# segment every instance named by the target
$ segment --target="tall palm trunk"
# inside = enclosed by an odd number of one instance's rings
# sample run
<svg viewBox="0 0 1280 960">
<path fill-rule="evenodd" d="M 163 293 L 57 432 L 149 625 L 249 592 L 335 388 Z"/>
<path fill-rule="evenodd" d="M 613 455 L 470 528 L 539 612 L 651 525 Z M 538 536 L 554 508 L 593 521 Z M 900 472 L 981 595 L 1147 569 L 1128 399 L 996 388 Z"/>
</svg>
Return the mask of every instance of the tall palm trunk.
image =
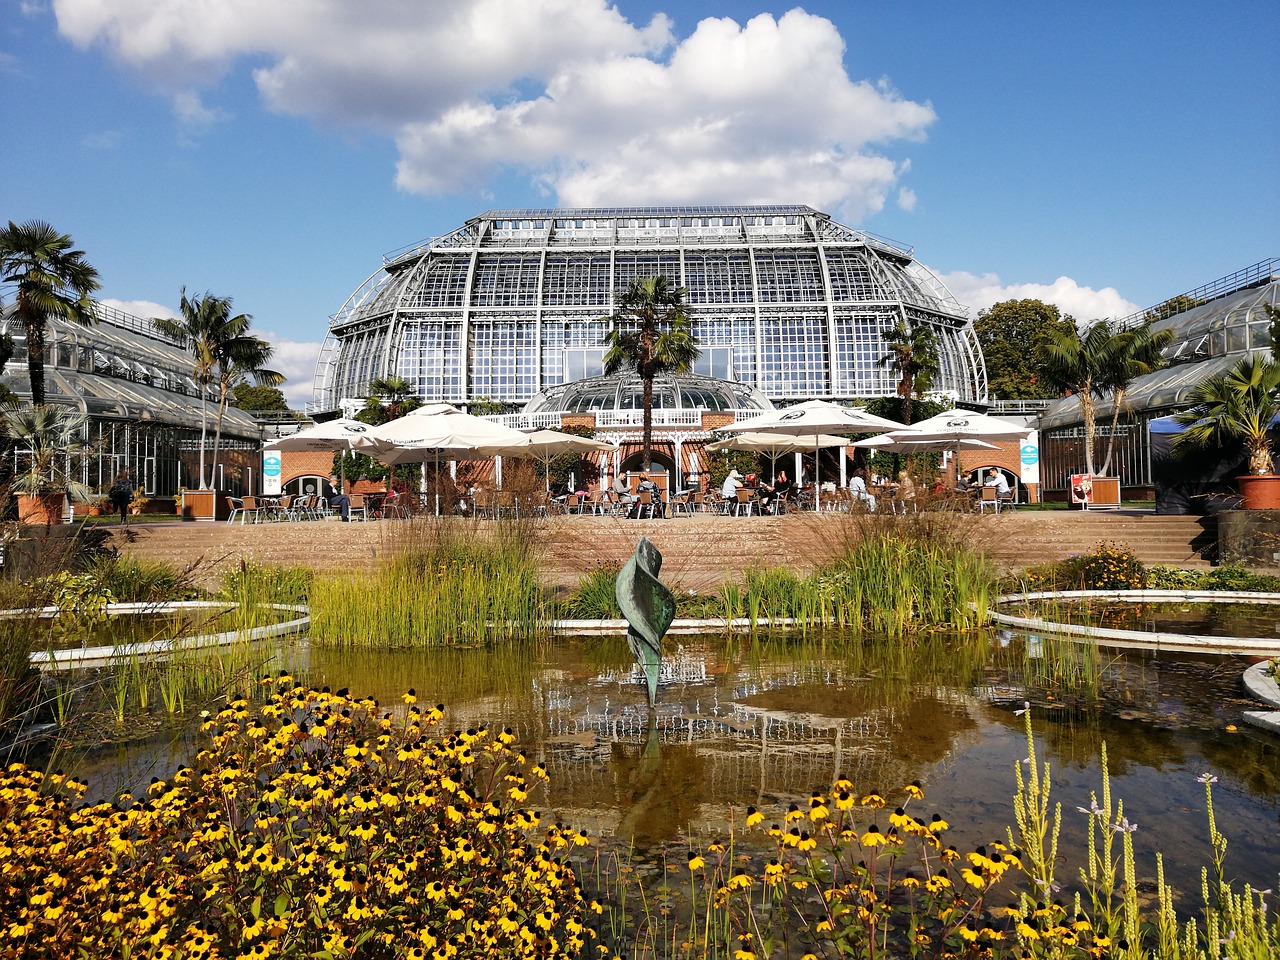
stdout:
<svg viewBox="0 0 1280 960">
<path fill-rule="evenodd" d="M 199 463 L 199 489 L 204 490 L 211 488 L 211 483 L 206 478 L 207 404 L 207 385 L 201 383 L 199 397 L 200 403 L 200 440 Z"/>
<path fill-rule="evenodd" d="M 32 402 L 32 406 L 43 406 L 45 402 L 44 363 L 45 349 L 45 324 L 30 305 L 23 307 L 20 302 L 19 312 L 22 316 L 27 340 L 27 364 Z"/>
<path fill-rule="evenodd" d="M 643 447 L 642 456 L 645 472 L 648 473 L 652 468 L 652 409 L 653 375 L 647 375 L 642 379 L 643 391 L 643 418 L 642 441 Z"/>
<path fill-rule="evenodd" d="M 1127 392 L 1124 387 L 1117 387 L 1113 396 L 1113 407 L 1110 431 L 1107 443 L 1106 452 L 1100 473 L 1101 476 L 1108 476 L 1114 451 L 1116 434 L 1122 405 Z"/>
</svg>

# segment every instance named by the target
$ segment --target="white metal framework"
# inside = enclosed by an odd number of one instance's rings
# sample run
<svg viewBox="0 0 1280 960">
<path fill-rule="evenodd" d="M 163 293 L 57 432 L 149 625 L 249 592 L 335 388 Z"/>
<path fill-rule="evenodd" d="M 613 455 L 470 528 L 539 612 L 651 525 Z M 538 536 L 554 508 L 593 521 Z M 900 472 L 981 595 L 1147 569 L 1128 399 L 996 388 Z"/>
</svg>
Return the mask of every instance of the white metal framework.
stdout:
<svg viewBox="0 0 1280 960">
<path fill-rule="evenodd" d="M 312 407 L 333 410 L 343 398 L 363 396 L 374 377 L 402 376 L 427 400 L 465 403 L 481 398 L 520 404 L 551 387 L 600 374 L 614 293 L 641 276 L 665 274 L 687 289 L 693 324 L 703 350 L 697 373 L 745 383 L 774 400 L 892 396 L 896 380 L 878 361 L 887 352 L 881 334 L 900 321 L 931 326 L 938 334 L 942 372 L 934 388 L 967 402 L 986 402 L 986 372 L 966 309 L 903 247 L 847 227 L 804 205 L 491 210 L 441 238 L 389 255 L 334 316 L 317 366 Z"/>
</svg>

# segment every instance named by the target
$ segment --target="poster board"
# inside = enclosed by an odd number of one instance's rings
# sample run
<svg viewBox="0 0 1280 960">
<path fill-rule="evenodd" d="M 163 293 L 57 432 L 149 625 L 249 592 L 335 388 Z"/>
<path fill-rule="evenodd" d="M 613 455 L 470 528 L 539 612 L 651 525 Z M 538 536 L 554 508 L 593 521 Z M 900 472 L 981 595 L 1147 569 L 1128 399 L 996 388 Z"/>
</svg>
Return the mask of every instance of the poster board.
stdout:
<svg viewBox="0 0 1280 960">
<path fill-rule="evenodd" d="M 1084 505 L 1086 509 L 1093 501 L 1093 478 L 1091 474 L 1084 473 L 1071 475 L 1070 484 L 1071 500 L 1072 504 Z"/>
</svg>

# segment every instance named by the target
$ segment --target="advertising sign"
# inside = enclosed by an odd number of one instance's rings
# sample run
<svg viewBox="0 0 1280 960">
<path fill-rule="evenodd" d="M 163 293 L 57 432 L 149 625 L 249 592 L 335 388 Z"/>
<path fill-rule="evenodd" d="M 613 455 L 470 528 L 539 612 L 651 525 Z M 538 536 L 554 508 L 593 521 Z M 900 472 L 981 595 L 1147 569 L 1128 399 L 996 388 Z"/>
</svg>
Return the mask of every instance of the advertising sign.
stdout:
<svg viewBox="0 0 1280 960">
<path fill-rule="evenodd" d="M 275 451 L 266 451 L 263 455 L 263 495 L 277 495 L 281 493 L 281 481 L 282 469 L 280 453 Z"/>
<path fill-rule="evenodd" d="M 1071 503 L 1076 504 L 1082 504 L 1086 507 L 1093 502 L 1093 479 L 1091 474 L 1073 474 L 1071 478 Z"/>
<path fill-rule="evenodd" d="M 1020 442 L 1020 479 L 1024 485 L 1040 484 L 1040 474 L 1038 438 L 1038 432 L 1033 430 L 1028 437 Z"/>
</svg>

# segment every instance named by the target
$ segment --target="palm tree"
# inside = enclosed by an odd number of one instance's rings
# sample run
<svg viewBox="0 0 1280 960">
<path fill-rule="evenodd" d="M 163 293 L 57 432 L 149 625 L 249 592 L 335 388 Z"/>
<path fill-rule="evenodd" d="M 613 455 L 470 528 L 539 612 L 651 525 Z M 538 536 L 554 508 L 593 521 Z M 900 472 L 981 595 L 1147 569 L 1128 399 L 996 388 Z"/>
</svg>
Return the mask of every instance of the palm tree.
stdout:
<svg viewBox="0 0 1280 960">
<path fill-rule="evenodd" d="M 193 357 L 192 374 L 199 388 L 201 433 L 199 471 L 199 489 L 208 489 L 213 478 L 206 475 L 207 408 L 204 402 L 210 399 L 209 392 L 212 385 L 219 382 L 224 369 L 238 362 L 237 357 L 252 357 L 263 347 L 267 348 L 263 363 L 270 355 L 270 346 L 249 333 L 250 315 L 231 316 L 231 299 L 206 293 L 203 297 L 189 297 L 184 286 L 181 293 L 180 318 L 152 318 L 153 325 L 161 332 L 180 342 Z M 219 407 L 219 426 L 224 411 Z"/>
<path fill-rule="evenodd" d="M 219 359 L 217 366 L 218 411 L 211 467 L 211 473 L 216 476 L 224 416 L 233 396 L 235 388 L 251 379 L 261 386 L 276 387 L 287 379 L 281 373 L 265 368 L 273 353 L 273 346 L 266 341 L 246 334 L 232 345 L 233 349 Z M 245 314 L 245 320 L 252 319 Z"/>
<path fill-rule="evenodd" d="M 84 439 L 85 415 L 65 406 L 51 405 L 32 405 L 8 409 L 0 413 L 0 431 L 14 442 L 22 465 L 12 478 L 12 490 L 34 496 L 66 492 L 73 500 L 82 501 L 90 499 L 91 489 L 77 479 L 80 473 L 79 461 L 93 453 L 94 447 Z"/>
<path fill-rule="evenodd" d="M 674 285 L 668 277 L 659 275 L 638 278 L 617 295 L 612 331 L 604 339 L 609 348 L 604 358 L 604 371 L 608 376 L 625 367 L 633 369 L 641 379 L 643 392 L 643 462 L 646 473 L 651 469 L 652 429 L 652 396 L 654 378 L 664 372 L 687 373 L 701 353 L 692 329 L 685 298 L 688 290 Z"/>
<path fill-rule="evenodd" d="M 1102 372 L 1101 381 L 1103 387 L 1110 390 L 1112 406 L 1111 428 L 1101 473 L 1107 477 L 1113 455 L 1118 422 L 1128 389 L 1136 379 L 1161 368 L 1165 363 L 1161 353 L 1174 337 L 1170 330 L 1153 331 L 1149 320 L 1134 329 L 1117 332 L 1110 358 L 1110 368 Z"/>
<path fill-rule="evenodd" d="M 932 328 L 922 323 L 911 325 L 901 319 L 894 327 L 880 333 L 889 351 L 877 361 L 898 377 L 897 393 L 902 401 L 902 421 L 909 426 L 912 422 L 913 398 L 927 390 L 940 371 L 936 336 Z"/>
<path fill-rule="evenodd" d="M 409 381 L 400 377 L 392 376 L 372 380 L 369 385 L 369 396 L 359 418 L 373 425 L 378 425 L 400 418 L 420 407 L 423 401 Z"/>
<path fill-rule="evenodd" d="M 1273 449 L 1269 431 L 1273 422 L 1280 413 L 1280 363 L 1257 354 L 1244 356 L 1230 371 L 1207 378 L 1195 387 L 1189 397 L 1194 406 L 1176 415 L 1175 421 L 1188 429 L 1175 440 L 1173 450 L 1178 453 L 1188 448 L 1219 448 L 1232 441 L 1242 441 L 1248 455 L 1250 475 L 1267 475 L 1273 473 Z"/>
<path fill-rule="evenodd" d="M 1115 336 L 1116 332 L 1109 321 L 1103 320 L 1092 324 L 1081 337 L 1075 330 L 1054 331 L 1041 349 L 1046 372 L 1056 389 L 1075 393 L 1078 397 L 1084 428 L 1085 457 L 1087 473 L 1094 474 L 1094 438 L 1096 426 L 1095 399 L 1106 389 L 1108 372 L 1114 368 L 1113 356 L 1120 345 Z"/>
<path fill-rule="evenodd" d="M 73 249 L 70 236 L 59 233 L 46 222 L 34 220 L 19 224 L 9 221 L 7 229 L 0 230 L 0 272 L 4 282 L 17 284 L 16 310 L 26 334 L 28 367 L 32 405 L 39 407 L 45 403 L 44 376 L 45 337 L 47 320 L 57 318 L 87 325 L 96 321 L 91 294 L 100 287 L 98 271 L 86 261 L 83 251 Z"/>
</svg>

